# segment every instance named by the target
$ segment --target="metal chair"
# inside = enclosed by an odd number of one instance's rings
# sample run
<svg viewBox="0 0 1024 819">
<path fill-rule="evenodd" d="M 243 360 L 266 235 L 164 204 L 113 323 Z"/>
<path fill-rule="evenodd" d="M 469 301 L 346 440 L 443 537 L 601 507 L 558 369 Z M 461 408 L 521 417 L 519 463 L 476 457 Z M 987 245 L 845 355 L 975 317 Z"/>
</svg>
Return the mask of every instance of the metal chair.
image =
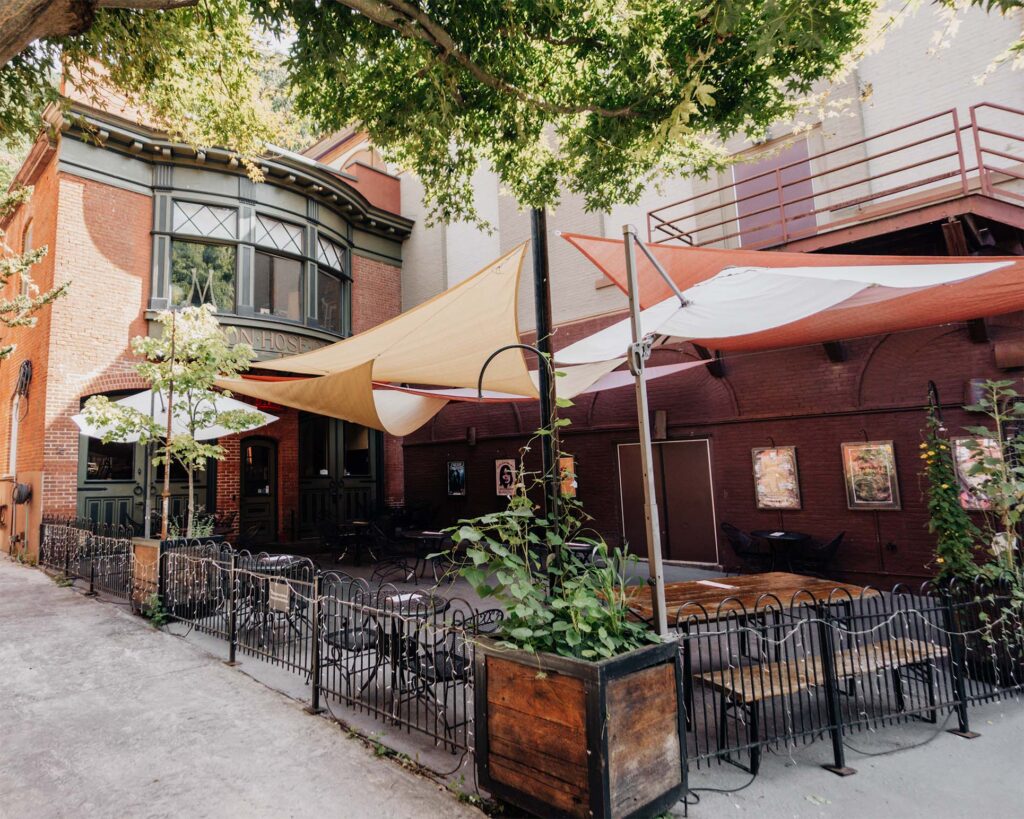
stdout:
<svg viewBox="0 0 1024 819">
<path fill-rule="evenodd" d="M 807 546 L 798 553 L 792 562 L 795 570 L 801 573 L 816 576 L 823 576 L 822 574 L 834 558 L 844 539 L 845 532 L 844 530 L 827 543 Z"/>
<path fill-rule="evenodd" d="M 764 571 L 770 567 L 771 561 L 771 554 L 758 548 L 757 541 L 747 533 L 726 522 L 721 522 L 720 528 L 725 535 L 733 551 L 745 568 L 750 567 L 755 571 Z"/>
</svg>

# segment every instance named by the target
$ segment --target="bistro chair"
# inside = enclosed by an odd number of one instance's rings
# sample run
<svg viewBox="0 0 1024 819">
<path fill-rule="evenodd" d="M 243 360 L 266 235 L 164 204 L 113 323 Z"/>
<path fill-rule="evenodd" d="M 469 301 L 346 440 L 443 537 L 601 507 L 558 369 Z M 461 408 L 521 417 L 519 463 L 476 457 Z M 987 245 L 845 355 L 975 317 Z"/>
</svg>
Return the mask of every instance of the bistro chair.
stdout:
<svg viewBox="0 0 1024 819">
<path fill-rule="evenodd" d="M 325 603 L 321 609 L 321 631 L 324 650 L 321 661 L 323 669 L 333 669 L 340 675 L 345 688 L 345 698 L 351 703 L 353 696 L 353 681 L 370 668 L 369 655 L 376 651 L 379 641 L 380 629 L 369 605 L 373 595 L 365 580 L 336 572 L 329 572 L 323 578 L 323 592 Z M 360 694 L 374 678 L 372 674 L 359 689 Z M 328 680 L 328 690 L 333 688 Z"/>
<path fill-rule="evenodd" d="M 749 569 L 753 572 L 765 571 L 771 564 L 771 554 L 761 550 L 752 536 L 727 522 L 721 522 L 720 527 L 725 535 L 734 553 L 739 559 L 743 569 Z"/>
<path fill-rule="evenodd" d="M 840 533 L 827 543 L 807 546 L 796 555 L 793 564 L 796 571 L 814 576 L 822 576 L 834 558 L 843 541 L 846 531 Z"/>
</svg>

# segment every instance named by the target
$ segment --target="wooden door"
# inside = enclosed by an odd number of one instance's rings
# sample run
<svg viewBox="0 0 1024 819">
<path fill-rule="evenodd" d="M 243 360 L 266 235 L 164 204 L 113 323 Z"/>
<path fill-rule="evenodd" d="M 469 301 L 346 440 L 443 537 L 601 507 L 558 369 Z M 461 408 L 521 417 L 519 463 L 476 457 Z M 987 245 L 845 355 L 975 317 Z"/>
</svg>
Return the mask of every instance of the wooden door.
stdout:
<svg viewBox="0 0 1024 819">
<path fill-rule="evenodd" d="M 813 232 L 816 225 L 812 182 L 809 178 L 811 170 L 806 139 L 802 139 L 780 149 L 772 148 L 764 158 L 734 165 L 733 171 L 740 244 L 745 247 L 759 247 L 779 244 L 795 236 L 806 236 Z"/>
<path fill-rule="evenodd" d="M 242 441 L 241 447 L 240 484 L 240 530 L 243 535 L 253 533 L 255 542 L 260 543 L 276 540 L 277 534 L 277 451 L 276 442 L 262 438 L 250 438 Z"/>
<path fill-rule="evenodd" d="M 663 559 L 676 561 L 713 564 L 718 562 L 717 534 L 710 463 L 709 442 L 705 439 L 658 442 L 653 445 L 653 468 L 660 527 Z M 622 444 L 618 450 L 623 535 L 632 553 L 644 558 L 647 552 L 645 529 L 643 486 L 639 444 Z"/>
</svg>

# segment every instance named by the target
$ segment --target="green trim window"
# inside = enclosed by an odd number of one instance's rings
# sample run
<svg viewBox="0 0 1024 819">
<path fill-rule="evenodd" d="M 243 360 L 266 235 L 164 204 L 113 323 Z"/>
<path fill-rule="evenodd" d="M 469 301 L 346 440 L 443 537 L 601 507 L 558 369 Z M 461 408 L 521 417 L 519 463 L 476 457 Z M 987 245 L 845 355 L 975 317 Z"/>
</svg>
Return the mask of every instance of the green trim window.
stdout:
<svg viewBox="0 0 1024 819">
<path fill-rule="evenodd" d="M 271 255 L 258 250 L 255 255 L 253 290 L 253 309 L 257 314 L 268 315 L 293 321 L 302 321 L 302 265 L 300 261 Z"/>
<path fill-rule="evenodd" d="M 338 333 L 344 333 L 344 324 L 343 319 L 345 308 L 345 283 L 342 278 L 320 267 L 318 271 L 317 292 L 317 314 L 320 327 Z"/>
<path fill-rule="evenodd" d="M 85 478 L 89 481 L 128 481 L 134 479 L 134 470 L 136 445 L 132 443 L 105 442 L 91 437 L 87 439 L 86 473 Z"/>
<path fill-rule="evenodd" d="M 173 306 L 213 304 L 219 312 L 234 313 L 236 301 L 236 250 L 234 246 L 176 240 L 172 241 L 171 302 Z"/>
</svg>

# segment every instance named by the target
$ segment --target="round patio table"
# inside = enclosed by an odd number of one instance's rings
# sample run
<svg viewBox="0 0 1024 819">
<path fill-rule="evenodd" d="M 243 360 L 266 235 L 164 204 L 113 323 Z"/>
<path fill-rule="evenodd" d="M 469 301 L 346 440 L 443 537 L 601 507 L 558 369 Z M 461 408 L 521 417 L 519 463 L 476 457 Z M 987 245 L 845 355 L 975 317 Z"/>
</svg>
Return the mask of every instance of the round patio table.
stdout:
<svg viewBox="0 0 1024 819">
<path fill-rule="evenodd" d="M 771 570 L 776 571 L 779 562 L 780 552 L 784 560 L 787 569 L 792 569 L 791 560 L 793 551 L 811 539 L 810 535 L 802 532 L 782 530 L 755 530 L 750 533 L 752 537 L 762 540 L 768 543 L 772 553 Z"/>
</svg>

